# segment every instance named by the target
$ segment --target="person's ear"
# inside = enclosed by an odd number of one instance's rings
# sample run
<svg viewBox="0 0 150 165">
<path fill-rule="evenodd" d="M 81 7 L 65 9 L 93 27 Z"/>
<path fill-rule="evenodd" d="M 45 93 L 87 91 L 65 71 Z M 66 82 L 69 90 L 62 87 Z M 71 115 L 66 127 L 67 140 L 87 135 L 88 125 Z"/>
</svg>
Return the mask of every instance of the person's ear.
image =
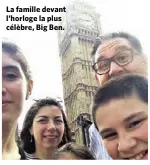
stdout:
<svg viewBox="0 0 150 165">
<path fill-rule="evenodd" d="M 96 74 L 95 73 L 95 78 L 98 85 L 99 86 L 101 84 L 100 77 Z"/>
<path fill-rule="evenodd" d="M 95 74 L 95 77 L 96 81 L 100 82 L 99 81 L 97 74 Z"/>
<path fill-rule="evenodd" d="M 97 86 L 101 86 L 101 79 L 100 75 L 95 74 L 95 78 L 97 83 Z"/>
<path fill-rule="evenodd" d="M 28 99 L 32 92 L 33 86 L 33 80 L 29 80 L 27 85 L 27 89 L 26 100 Z"/>
</svg>

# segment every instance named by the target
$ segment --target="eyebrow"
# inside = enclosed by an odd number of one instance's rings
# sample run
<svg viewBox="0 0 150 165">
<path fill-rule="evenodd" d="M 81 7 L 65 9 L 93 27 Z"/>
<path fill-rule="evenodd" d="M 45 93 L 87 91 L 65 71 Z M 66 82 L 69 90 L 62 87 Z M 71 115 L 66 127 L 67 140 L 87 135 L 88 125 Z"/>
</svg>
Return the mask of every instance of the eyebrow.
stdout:
<svg viewBox="0 0 150 165">
<path fill-rule="evenodd" d="M 133 119 L 134 118 L 139 116 L 145 114 L 143 111 L 142 112 L 138 112 L 131 115 L 127 117 L 122 121 L 125 123 L 126 123 Z M 107 128 L 105 129 L 105 128 L 101 130 L 103 131 L 100 131 L 100 134 L 108 133 L 114 130 L 111 128 Z"/>
<path fill-rule="evenodd" d="M 121 51 L 132 49 L 124 45 L 118 47 L 117 47 L 116 46 L 115 51 Z M 118 53 L 119 53 L 120 52 L 118 52 Z"/>
<path fill-rule="evenodd" d="M 6 66 L 2 66 L 2 70 L 14 70 L 19 71 L 19 68 L 16 66 L 12 65 L 8 65 Z"/>
<path fill-rule="evenodd" d="M 35 118 L 41 118 L 39 117 L 45 118 L 49 118 L 46 116 L 38 116 Z"/>
<path fill-rule="evenodd" d="M 121 46 L 117 47 L 116 46 L 115 51 L 118 51 L 116 54 L 115 52 L 115 56 L 118 52 L 119 54 L 119 51 L 121 51 L 132 49 L 124 45 Z M 106 50 L 101 50 L 103 51 L 98 52 L 99 56 L 97 59 L 97 61 L 100 61 L 105 59 L 106 58 L 102 55 L 100 54 L 102 53 Z M 114 44 L 110 47 L 111 50 L 111 48 Z M 105 48 L 108 46 L 104 47 Z M 115 42 L 115 44 L 116 44 L 116 43 Z"/>
<path fill-rule="evenodd" d="M 97 58 L 97 62 L 104 60 L 106 58 L 102 55 L 99 55 L 101 56 Z"/>
<path fill-rule="evenodd" d="M 107 129 L 102 129 L 102 131 L 100 131 L 100 133 L 101 135 L 105 133 L 111 132 L 112 130 L 112 128 L 105 128 Z"/>
<path fill-rule="evenodd" d="M 142 112 L 138 112 L 131 115 L 125 118 L 123 122 L 126 123 L 134 118 L 139 116 L 145 114 L 143 111 Z"/>
<path fill-rule="evenodd" d="M 46 116 L 42 116 L 44 115 L 36 117 L 39 118 L 44 118 L 48 119 L 50 117 Z M 63 116 L 56 116 L 53 118 L 58 119 L 56 118 L 61 118 Z"/>
</svg>

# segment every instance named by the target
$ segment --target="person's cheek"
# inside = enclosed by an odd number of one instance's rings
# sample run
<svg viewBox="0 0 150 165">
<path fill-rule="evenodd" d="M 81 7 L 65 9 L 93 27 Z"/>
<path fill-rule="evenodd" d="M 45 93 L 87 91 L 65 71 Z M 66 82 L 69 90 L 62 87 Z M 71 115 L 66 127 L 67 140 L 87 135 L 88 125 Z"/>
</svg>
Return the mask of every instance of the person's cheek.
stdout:
<svg viewBox="0 0 150 165">
<path fill-rule="evenodd" d="M 108 74 L 104 74 L 104 75 L 99 76 L 99 81 L 100 85 L 102 85 L 107 81 L 109 80 Z"/>
<path fill-rule="evenodd" d="M 22 110 L 23 106 L 23 101 L 24 103 L 23 99 L 23 95 L 22 86 L 21 84 L 16 84 L 13 89 L 14 93 L 13 91 L 14 95 L 13 98 L 15 102 L 15 107 L 14 107 L 17 112 L 16 113 L 17 117 L 18 115 L 19 117 Z"/>
<path fill-rule="evenodd" d="M 22 80 L 18 80 L 16 83 L 15 87 L 14 85 L 14 90 L 16 102 L 18 107 L 16 108 L 19 109 L 21 111 L 23 107 L 24 99 L 25 101 L 26 91 L 26 87 Z"/>
<path fill-rule="evenodd" d="M 116 144 L 110 141 L 105 141 L 104 139 L 104 145 L 108 153 L 112 159 L 117 159 L 117 149 Z"/>
<path fill-rule="evenodd" d="M 62 125 L 60 132 L 61 132 L 61 136 L 63 136 L 64 132 L 64 127 Z"/>
<path fill-rule="evenodd" d="M 35 130 L 34 134 L 36 141 L 41 141 L 43 138 L 42 129 L 39 124 L 35 124 L 34 127 L 34 132 Z"/>
<path fill-rule="evenodd" d="M 140 139 L 143 140 L 143 141 L 148 143 L 148 119 L 145 123 L 144 122 L 142 126 L 139 130 L 137 136 L 140 136 Z"/>
<path fill-rule="evenodd" d="M 62 138 L 64 133 L 64 126 L 62 125 L 59 130 L 60 137 Z"/>
</svg>

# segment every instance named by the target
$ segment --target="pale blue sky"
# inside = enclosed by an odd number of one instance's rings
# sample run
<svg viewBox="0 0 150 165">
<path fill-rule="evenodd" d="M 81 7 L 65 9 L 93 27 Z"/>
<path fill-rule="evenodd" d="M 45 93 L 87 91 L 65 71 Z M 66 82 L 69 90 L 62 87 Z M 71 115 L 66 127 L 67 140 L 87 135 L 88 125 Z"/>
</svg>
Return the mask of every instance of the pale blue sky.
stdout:
<svg viewBox="0 0 150 165">
<path fill-rule="evenodd" d="M 33 71 L 34 81 L 34 88 L 31 97 L 27 102 L 25 106 L 24 112 L 20 118 L 20 126 L 22 122 L 27 109 L 31 104 L 32 98 L 40 98 L 48 96 L 57 97 L 57 96 L 61 97 L 63 96 L 62 91 L 61 74 L 60 61 L 59 59 L 57 35 L 55 31 L 44 32 L 40 32 L 10 31 L 5 31 L 4 28 L 7 22 L 5 22 L 5 12 L 3 7 L 3 37 L 8 37 L 22 47 L 31 65 Z M 96 11 L 102 16 L 100 16 L 103 33 L 112 31 L 121 30 L 129 32 L 139 37 L 143 45 L 146 54 L 150 53 L 149 52 L 149 40 L 150 36 L 149 30 L 150 28 L 148 22 L 149 21 L 148 16 L 150 14 L 148 10 L 148 0 L 84 0 L 89 2 L 96 7 Z M 23 7 L 27 7 L 33 5 L 33 6 L 42 7 L 46 5 L 48 7 L 62 7 L 68 2 L 63 0 L 45 1 L 29 1 L 19 1 L 15 0 L 13 1 L 9 1 L 5 0 L 3 4 L 4 6 L 7 5 L 11 7 L 14 7 L 19 5 Z M 32 17 L 31 13 L 27 13 L 31 15 Z M 44 14 L 47 15 L 47 13 Z"/>
</svg>

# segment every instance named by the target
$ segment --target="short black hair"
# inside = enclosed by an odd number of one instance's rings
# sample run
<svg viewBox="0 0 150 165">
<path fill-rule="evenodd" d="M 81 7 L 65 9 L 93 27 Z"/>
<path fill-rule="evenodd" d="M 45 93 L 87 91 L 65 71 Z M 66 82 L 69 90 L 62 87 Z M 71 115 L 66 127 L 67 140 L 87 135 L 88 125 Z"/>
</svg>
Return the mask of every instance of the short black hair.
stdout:
<svg viewBox="0 0 150 165">
<path fill-rule="evenodd" d="M 148 81 L 147 77 L 145 77 L 139 74 L 125 74 L 127 75 L 118 76 L 105 83 L 105 84 L 98 89 L 93 99 L 92 111 L 92 115 L 94 123 L 97 129 L 98 129 L 96 123 L 95 117 L 97 109 L 104 104 L 106 104 L 110 101 L 114 99 L 122 99 L 131 96 L 135 95 L 144 102 L 147 103 L 148 103 Z"/>
<path fill-rule="evenodd" d="M 103 34 L 96 38 L 95 45 L 94 43 L 93 49 L 91 53 L 92 56 L 94 56 L 98 48 L 104 41 L 117 38 L 123 38 L 129 41 L 129 42 L 134 49 L 141 55 L 143 54 L 142 46 L 138 38 L 133 35 L 130 34 L 126 32 L 111 32 L 113 33 L 109 33 Z"/>
<path fill-rule="evenodd" d="M 27 80 L 31 80 L 32 79 L 32 75 L 30 67 L 28 62 L 26 58 L 22 52 L 19 46 L 12 42 L 8 41 L 2 41 L 2 52 L 7 53 L 10 57 L 11 58 L 19 63 Z"/>
<path fill-rule="evenodd" d="M 32 137 L 32 142 L 30 141 L 31 139 L 31 135 L 29 130 L 31 129 L 33 122 L 34 119 L 36 115 L 40 110 L 42 107 L 47 106 L 55 106 L 59 108 L 60 108 L 63 118 L 65 130 L 64 129 L 64 134 L 60 143 L 58 147 L 60 147 L 65 144 L 71 141 L 71 132 L 69 127 L 68 124 L 65 113 L 64 112 L 62 106 L 59 101 L 58 101 L 55 99 L 47 97 L 47 98 L 36 100 L 36 102 L 31 106 L 26 115 L 24 120 L 23 127 L 21 133 L 21 138 L 22 146 L 25 151 L 30 154 L 35 152 L 36 150 L 35 142 L 34 139 L 33 135 Z"/>
<path fill-rule="evenodd" d="M 58 157 L 64 154 L 65 153 L 70 153 L 77 157 L 78 158 L 84 160 L 96 160 L 95 156 L 94 155 L 86 146 L 82 146 L 74 143 L 68 143 L 66 144 L 59 149 L 56 153 L 55 159 L 56 159 L 60 158 Z"/>
</svg>

